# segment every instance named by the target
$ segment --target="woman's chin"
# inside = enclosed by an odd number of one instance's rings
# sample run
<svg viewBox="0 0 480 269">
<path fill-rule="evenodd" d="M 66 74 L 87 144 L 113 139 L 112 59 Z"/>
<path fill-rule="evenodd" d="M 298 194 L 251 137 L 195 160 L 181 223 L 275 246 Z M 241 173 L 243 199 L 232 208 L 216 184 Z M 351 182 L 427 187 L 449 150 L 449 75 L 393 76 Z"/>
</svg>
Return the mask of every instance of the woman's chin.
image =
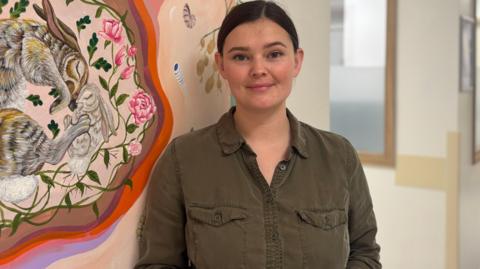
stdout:
<svg viewBox="0 0 480 269">
<path fill-rule="evenodd" d="M 245 104 L 237 103 L 237 108 L 241 107 L 240 108 L 240 110 L 250 111 L 259 112 L 268 112 L 277 110 L 281 109 L 285 109 L 285 102 L 278 103 L 276 102 L 253 102 L 255 103 L 251 103 Z"/>
</svg>

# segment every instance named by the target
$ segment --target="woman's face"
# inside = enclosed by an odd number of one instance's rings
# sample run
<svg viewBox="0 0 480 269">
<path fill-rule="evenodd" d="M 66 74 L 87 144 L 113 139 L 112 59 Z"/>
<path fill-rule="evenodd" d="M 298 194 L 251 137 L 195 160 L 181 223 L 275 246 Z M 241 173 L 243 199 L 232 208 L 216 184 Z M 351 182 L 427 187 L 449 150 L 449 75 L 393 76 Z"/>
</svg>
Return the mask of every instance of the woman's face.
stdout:
<svg viewBox="0 0 480 269">
<path fill-rule="evenodd" d="M 238 108 L 253 111 L 263 111 L 273 109 L 283 109 L 287 98 L 291 91 L 293 80 L 299 73 L 303 59 L 303 50 L 299 49 L 294 53 L 293 45 L 288 33 L 281 27 L 269 19 L 260 19 L 255 21 L 242 24 L 233 29 L 225 39 L 223 55 L 217 53 L 215 57 L 221 76 L 228 81 L 231 91 L 236 100 Z"/>
</svg>

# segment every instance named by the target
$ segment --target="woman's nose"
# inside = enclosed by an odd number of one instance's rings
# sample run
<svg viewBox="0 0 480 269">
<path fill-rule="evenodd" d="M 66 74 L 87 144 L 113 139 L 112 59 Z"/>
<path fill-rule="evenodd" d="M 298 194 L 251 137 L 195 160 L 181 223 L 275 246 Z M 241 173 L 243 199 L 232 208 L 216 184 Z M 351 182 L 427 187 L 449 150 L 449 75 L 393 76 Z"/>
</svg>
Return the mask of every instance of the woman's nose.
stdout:
<svg viewBox="0 0 480 269">
<path fill-rule="evenodd" d="M 252 62 L 251 70 L 250 75 L 255 78 L 264 76 L 267 74 L 265 66 L 263 61 L 261 60 L 263 59 L 254 59 Z"/>
</svg>

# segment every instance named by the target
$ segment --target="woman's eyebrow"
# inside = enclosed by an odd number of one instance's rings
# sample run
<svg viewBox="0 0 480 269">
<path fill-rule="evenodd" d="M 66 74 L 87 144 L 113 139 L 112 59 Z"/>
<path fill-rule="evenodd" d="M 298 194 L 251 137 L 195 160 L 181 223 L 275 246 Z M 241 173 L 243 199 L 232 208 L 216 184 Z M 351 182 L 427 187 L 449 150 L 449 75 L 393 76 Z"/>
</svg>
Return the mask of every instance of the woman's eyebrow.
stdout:
<svg viewBox="0 0 480 269">
<path fill-rule="evenodd" d="M 233 51 L 247 51 L 250 49 L 247 47 L 233 47 L 229 49 L 227 53 L 229 53 Z"/>
<path fill-rule="evenodd" d="M 269 44 L 264 45 L 264 48 L 268 48 L 279 45 L 280 46 L 287 48 L 287 46 L 283 43 L 279 41 L 274 41 L 276 42 L 267 43 Z"/>
<path fill-rule="evenodd" d="M 279 41 L 275 41 L 267 44 L 263 46 L 264 49 L 276 46 L 281 46 L 287 48 L 287 47 L 284 43 Z M 249 49 L 248 47 L 238 46 L 237 47 L 233 47 L 229 49 L 227 53 L 230 53 L 234 51 L 243 51 L 241 52 L 249 51 Z"/>
</svg>

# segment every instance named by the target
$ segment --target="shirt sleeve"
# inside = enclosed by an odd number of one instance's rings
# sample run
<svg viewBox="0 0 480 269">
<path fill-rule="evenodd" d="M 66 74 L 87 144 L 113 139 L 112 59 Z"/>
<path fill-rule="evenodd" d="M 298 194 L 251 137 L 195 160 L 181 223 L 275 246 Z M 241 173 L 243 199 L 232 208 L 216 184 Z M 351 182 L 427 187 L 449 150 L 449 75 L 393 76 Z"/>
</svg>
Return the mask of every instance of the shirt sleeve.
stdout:
<svg viewBox="0 0 480 269">
<path fill-rule="evenodd" d="M 164 269 L 187 268 L 188 259 L 187 257 L 184 228 L 186 216 L 183 195 L 181 186 L 179 179 L 178 163 L 175 154 L 175 143 L 173 140 L 156 164 L 150 178 L 150 185 L 148 189 L 145 211 L 145 222 L 141 232 L 139 248 L 139 259 L 134 269 Z"/>
<path fill-rule="evenodd" d="M 347 168 L 351 176 L 349 184 L 350 198 L 348 216 L 348 223 L 350 242 L 350 253 L 347 265 L 347 269 L 377 269 L 382 267 L 379 260 L 380 246 L 377 244 L 375 239 L 377 231 L 377 226 L 370 194 L 366 178 L 361 164 L 356 151 L 351 144 L 347 141 L 346 148 L 347 156 Z"/>
</svg>

